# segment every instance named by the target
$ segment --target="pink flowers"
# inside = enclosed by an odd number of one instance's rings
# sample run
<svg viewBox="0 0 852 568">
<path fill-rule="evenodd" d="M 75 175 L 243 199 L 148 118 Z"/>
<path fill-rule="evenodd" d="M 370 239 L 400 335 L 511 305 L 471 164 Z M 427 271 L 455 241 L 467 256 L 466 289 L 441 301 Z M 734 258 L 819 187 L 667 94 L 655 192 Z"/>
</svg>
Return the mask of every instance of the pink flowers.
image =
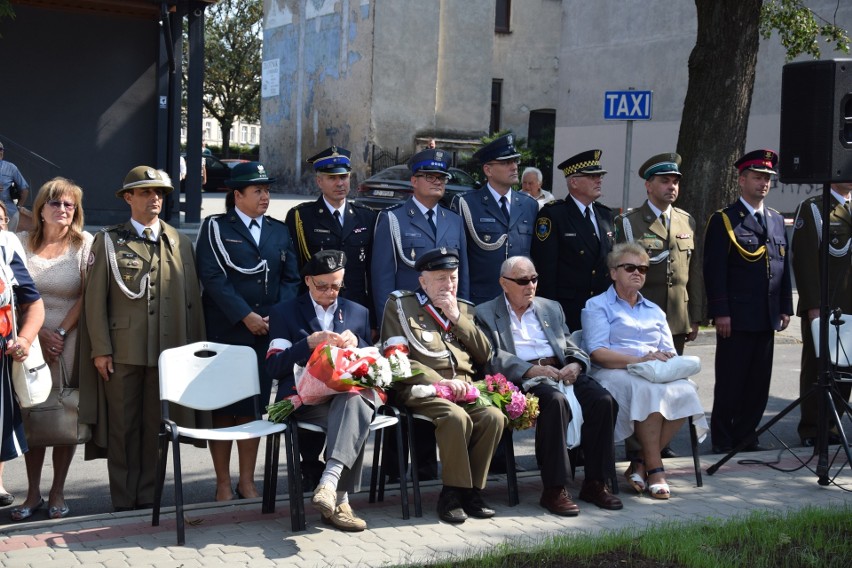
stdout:
<svg viewBox="0 0 852 568">
<path fill-rule="evenodd" d="M 474 384 L 481 393 L 480 400 L 484 400 L 500 409 L 509 418 L 509 427 L 518 430 L 529 428 L 534 426 L 539 413 L 538 398 L 530 394 L 525 395 L 511 382 L 500 373 L 493 375 L 487 375 L 484 381 L 480 381 Z"/>
</svg>

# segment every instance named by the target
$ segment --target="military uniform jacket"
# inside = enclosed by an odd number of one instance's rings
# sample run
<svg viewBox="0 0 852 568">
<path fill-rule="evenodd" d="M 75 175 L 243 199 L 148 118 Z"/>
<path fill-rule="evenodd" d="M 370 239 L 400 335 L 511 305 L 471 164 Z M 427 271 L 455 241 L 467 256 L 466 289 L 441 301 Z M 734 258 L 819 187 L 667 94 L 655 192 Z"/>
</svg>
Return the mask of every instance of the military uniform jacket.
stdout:
<svg viewBox="0 0 852 568">
<path fill-rule="evenodd" d="M 458 322 L 445 330 L 427 309 L 430 303 L 425 293 L 419 288 L 416 292 L 394 291 L 386 307 L 382 324 L 382 343 L 393 337 L 404 337 L 408 341 L 409 353 L 412 369 L 422 371 L 410 379 L 395 384 L 398 389 L 403 403 L 409 399 L 409 386 L 415 384 L 434 384 L 443 379 L 457 378 L 469 382 L 473 381 L 478 371 L 483 370 L 491 357 L 492 347 L 486 334 L 474 324 L 475 309 L 472 304 L 460 299 L 458 303 L 461 314 Z"/>
<path fill-rule="evenodd" d="M 469 271 L 464 230 L 461 218 L 453 212 L 439 205 L 434 208 L 438 217 L 436 237 L 433 233 L 426 218 L 410 197 L 405 203 L 379 212 L 373 243 L 373 256 L 371 262 L 371 277 L 377 318 L 382 322 L 382 314 L 390 293 L 395 290 L 413 290 L 419 288 L 419 272 L 414 269 L 414 262 L 425 252 L 440 247 L 454 248 L 459 251 L 458 285 L 457 296 L 464 299 L 469 298 Z M 398 225 L 398 232 L 392 228 L 392 217 Z"/>
<path fill-rule="evenodd" d="M 507 224 L 499 203 L 494 198 L 488 187 L 484 187 L 478 190 L 453 199 L 452 209 L 458 213 L 464 222 L 467 238 L 467 250 L 470 279 L 470 300 L 476 305 L 492 299 L 502 293 L 499 281 L 499 269 L 503 261 L 510 256 L 529 256 L 535 223 L 538 212 L 538 204 L 532 197 L 512 190 L 506 195 L 510 200 L 510 219 Z"/>
<path fill-rule="evenodd" d="M 588 229 L 587 223 L 573 199 L 569 198 L 546 205 L 541 209 L 536 224 L 536 235 L 531 248 L 531 256 L 539 274 L 538 295 L 558 301 L 563 305 L 567 323 L 573 332 L 580 328 L 580 312 L 588 299 L 605 291 L 611 283 L 606 263 L 606 258 L 614 243 L 613 215 L 609 208 L 597 203 L 593 203 L 600 239 Z"/>
<path fill-rule="evenodd" d="M 690 214 L 681 209 L 672 207 L 669 228 L 657 217 L 646 200 L 641 207 L 617 216 L 614 221 L 616 242 L 634 242 L 642 246 L 650 257 L 650 266 L 642 292 L 644 297 L 658 305 L 665 311 L 668 324 L 673 334 L 687 334 L 691 332 L 691 323 L 703 320 L 703 292 L 701 286 L 701 271 L 699 263 L 694 261 L 696 242 L 696 223 Z"/>
<path fill-rule="evenodd" d="M 802 202 L 797 209 L 791 246 L 792 252 L 792 267 L 799 295 L 797 315 L 807 317 L 808 310 L 820 308 L 820 245 L 823 221 L 822 212 L 822 193 Z M 829 278 L 829 308 L 841 308 L 844 313 L 852 313 L 852 247 L 849 242 L 852 238 L 852 216 L 833 196 L 832 207 L 829 219 L 829 258 L 828 262 Z"/>
<path fill-rule="evenodd" d="M 300 279 L 295 252 L 289 232 L 285 224 L 266 215 L 263 219 L 258 245 L 242 220 L 232 209 L 225 213 L 206 218 L 199 233 L 196 246 L 198 272 L 203 288 L 202 298 L 209 339 L 233 344 L 254 345 L 256 338 L 241 320 L 253 311 L 264 317 L 268 316 L 271 307 L 279 302 L 297 296 Z"/>
<path fill-rule="evenodd" d="M 111 355 L 115 363 L 152 367 L 157 367 L 160 353 L 164 350 L 205 339 L 204 324 L 199 283 L 196 273 L 192 243 L 188 238 L 161 220 L 161 233 L 156 243 L 147 242 L 140 238 L 130 221 L 123 224 L 106 228 L 96 234 L 91 250 L 80 325 L 80 347 L 78 359 L 80 388 L 79 419 L 81 423 L 94 425 L 92 442 L 86 449 L 86 459 L 105 456 L 94 448 L 104 449 L 107 445 L 106 400 L 102 381 L 93 363 L 93 357 Z M 172 415 L 180 424 L 188 426 L 199 424 L 203 413 L 192 413 L 184 409 Z M 107 252 L 107 240 L 111 243 L 112 255 Z"/>
<path fill-rule="evenodd" d="M 342 250 L 346 255 L 346 269 L 344 277 L 344 288 L 339 295 L 372 309 L 372 303 L 369 293 L 369 272 L 372 249 L 372 242 L 377 213 L 368 207 L 348 200 L 346 201 L 343 225 L 334 219 L 321 195 L 316 201 L 303 203 L 290 209 L 285 221 L 294 240 L 297 253 L 299 271 L 311 256 L 320 250 Z M 307 291 L 302 282 L 301 291 Z"/>
<path fill-rule="evenodd" d="M 703 272 L 708 302 L 708 315 L 712 318 L 730 316 L 733 330 L 748 331 L 780 330 L 780 314 L 793 315 L 791 281 L 783 216 L 775 210 L 764 207 L 767 230 L 764 230 L 739 199 L 732 204 L 712 214 L 706 228 Z M 730 221 L 731 235 L 724 224 L 723 212 Z M 765 252 L 758 257 L 758 253 L 765 243 Z"/>
</svg>

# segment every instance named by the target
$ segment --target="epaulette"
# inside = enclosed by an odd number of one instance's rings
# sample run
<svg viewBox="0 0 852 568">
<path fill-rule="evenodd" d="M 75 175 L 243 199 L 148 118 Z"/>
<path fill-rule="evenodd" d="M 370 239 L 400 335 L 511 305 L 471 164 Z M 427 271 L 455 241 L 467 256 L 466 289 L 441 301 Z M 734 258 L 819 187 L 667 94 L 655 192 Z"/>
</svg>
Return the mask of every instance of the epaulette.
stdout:
<svg viewBox="0 0 852 568">
<path fill-rule="evenodd" d="M 99 230 L 105 233 L 110 232 L 116 231 L 122 228 L 123 224 L 120 224 L 116 225 L 103 227 Z"/>
<path fill-rule="evenodd" d="M 271 222 L 275 222 L 286 226 L 285 222 L 275 217 L 273 217 L 269 215 L 264 215 L 265 219 Z"/>
<path fill-rule="evenodd" d="M 406 290 L 395 290 L 389 294 L 395 298 L 401 298 L 410 296 L 414 296 L 416 294 L 412 291 Z"/>
<path fill-rule="evenodd" d="M 672 206 L 673 211 L 674 211 L 687 216 L 690 217 L 692 215 L 685 210 L 677 207 Z"/>
<path fill-rule="evenodd" d="M 300 209 L 302 208 L 316 203 L 315 199 L 314 201 L 304 201 L 290 207 L 290 209 Z"/>
<path fill-rule="evenodd" d="M 614 220 L 618 219 L 622 219 L 626 217 L 640 214 L 641 208 L 637 207 L 638 208 L 633 208 L 618 214 L 614 218 Z"/>
<path fill-rule="evenodd" d="M 387 208 L 383 209 L 383 211 L 388 211 L 398 209 L 402 207 L 405 203 L 405 201 L 403 201 L 391 206 Z"/>
<path fill-rule="evenodd" d="M 347 200 L 349 205 L 354 206 L 352 207 L 373 211 L 373 209 L 366 205 L 360 202 L 353 200 Z"/>
<path fill-rule="evenodd" d="M 768 209 L 773 212 L 778 214 L 781 215 L 781 213 L 776 209 L 770 207 L 766 207 L 766 209 Z"/>
<path fill-rule="evenodd" d="M 463 303 L 471 306 L 475 306 L 476 305 L 472 302 L 468 300 L 460 298 L 456 298 L 459 303 Z"/>
<path fill-rule="evenodd" d="M 561 199 L 557 199 L 555 200 L 544 204 L 542 208 L 545 208 L 550 207 L 559 203 L 561 203 L 565 200 Z"/>
</svg>

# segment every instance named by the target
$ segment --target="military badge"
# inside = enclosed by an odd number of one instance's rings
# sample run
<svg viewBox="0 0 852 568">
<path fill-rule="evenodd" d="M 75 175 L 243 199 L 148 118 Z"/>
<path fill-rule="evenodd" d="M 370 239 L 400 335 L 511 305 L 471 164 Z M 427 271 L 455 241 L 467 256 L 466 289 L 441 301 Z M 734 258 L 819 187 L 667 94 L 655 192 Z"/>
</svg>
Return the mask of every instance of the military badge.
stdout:
<svg viewBox="0 0 852 568">
<path fill-rule="evenodd" d="M 551 221 L 549 218 L 542 218 L 538 220 L 536 227 L 536 234 L 537 238 L 541 241 L 545 241 L 549 236 L 552 228 Z"/>
<path fill-rule="evenodd" d="M 797 218 L 794 226 L 797 230 L 802 228 L 804 225 L 804 219 L 800 218 Z"/>
<path fill-rule="evenodd" d="M 90 251 L 87 262 L 87 264 L 90 268 L 94 263 L 95 259 L 95 253 Z"/>
<path fill-rule="evenodd" d="M 431 342 L 433 339 L 433 335 L 432 333 L 428 331 L 424 331 L 421 336 L 424 342 Z"/>
</svg>

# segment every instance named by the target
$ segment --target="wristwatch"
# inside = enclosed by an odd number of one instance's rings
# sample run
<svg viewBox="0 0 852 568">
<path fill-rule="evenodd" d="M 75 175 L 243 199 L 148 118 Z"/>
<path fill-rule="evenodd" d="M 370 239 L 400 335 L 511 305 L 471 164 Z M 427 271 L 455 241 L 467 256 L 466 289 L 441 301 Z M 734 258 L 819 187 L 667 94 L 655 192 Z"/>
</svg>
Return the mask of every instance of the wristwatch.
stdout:
<svg viewBox="0 0 852 568">
<path fill-rule="evenodd" d="M 63 338 L 67 335 L 67 331 L 62 327 L 58 327 L 55 331 Z"/>
</svg>

